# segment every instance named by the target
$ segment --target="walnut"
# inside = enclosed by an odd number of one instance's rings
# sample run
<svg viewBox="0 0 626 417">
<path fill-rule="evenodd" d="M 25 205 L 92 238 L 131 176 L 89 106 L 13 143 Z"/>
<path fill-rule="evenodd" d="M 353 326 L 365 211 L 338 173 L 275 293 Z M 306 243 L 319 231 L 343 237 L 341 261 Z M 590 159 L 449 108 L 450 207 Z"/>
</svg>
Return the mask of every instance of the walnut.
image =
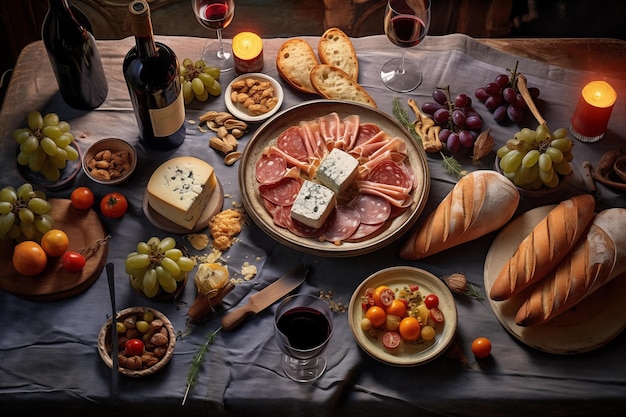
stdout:
<svg viewBox="0 0 626 417">
<path fill-rule="evenodd" d="M 133 357 L 128 357 L 125 367 L 128 369 L 134 370 L 138 370 L 142 369 L 142 361 L 140 356 L 131 356 Z"/>
<path fill-rule="evenodd" d="M 162 334 L 163 333 L 155 333 L 150 340 L 150 343 L 152 343 L 157 346 L 163 346 L 167 345 L 169 341 L 167 336 Z"/>
<path fill-rule="evenodd" d="M 167 348 L 165 347 L 155 347 L 153 352 L 156 357 L 161 358 L 164 356 L 167 351 Z"/>
<path fill-rule="evenodd" d="M 149 332 L 151 333 L 155 333 L 161 329 L 164 325 L 163 321 L 159 319 L 154 319 L 150 324 Z"/>
</svg>

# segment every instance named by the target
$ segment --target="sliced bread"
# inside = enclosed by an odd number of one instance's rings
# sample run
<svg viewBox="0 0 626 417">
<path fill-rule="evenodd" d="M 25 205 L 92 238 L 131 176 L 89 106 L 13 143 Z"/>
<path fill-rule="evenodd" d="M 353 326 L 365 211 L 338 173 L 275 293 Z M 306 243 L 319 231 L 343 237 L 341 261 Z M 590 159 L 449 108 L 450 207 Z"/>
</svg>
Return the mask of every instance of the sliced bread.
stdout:
<svg viewBox="0 0 626 417">
<path fill-rule="evenodd" d="M 358 81 L 359 70 L 358 59 L 353 44 L 347 35 L 340 28 L 329 28 L 323 34 L 318 44 L 318 55 L 321 63 L 335 66 L 340 68 L 346 72 L 354 81 Z"/>
<path fill-rule="evenodd" d="M 278 52 L 276 60 L 276 66 L 280 76 L 296 89 L 302 92 L 313 94 L 318 94 L 311 84 L 310 73 L 313 67 L 319 64 L 318 60 L 312 47 L 302 39 L 294 38 L 288 40 L 282 44 Z"/>
<path fill-rule="evenodd" d="M 376 108 L 377 106 L 375 100 L 368 94 L 364 88 L 360 85 L 349 75 L 341 69 L 332 65 L 324 64 L 314 66 L 310 73 L 310 77 L 311 83 L 316 91 L 323 97 L 327 99 L 340 100 L 346 100 L 364 104 Z"/>
</svg>

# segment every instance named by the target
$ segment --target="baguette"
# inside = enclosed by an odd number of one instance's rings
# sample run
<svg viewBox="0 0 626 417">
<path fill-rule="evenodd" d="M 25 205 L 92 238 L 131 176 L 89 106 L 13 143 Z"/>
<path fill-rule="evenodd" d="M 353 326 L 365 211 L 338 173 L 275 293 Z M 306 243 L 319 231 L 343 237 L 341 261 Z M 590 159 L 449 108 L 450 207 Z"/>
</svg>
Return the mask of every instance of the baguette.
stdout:
<svg viewBox="0 0 626 417">
<path fill-rule="evenodd" d="M 491 299 L 498 301 L 505 300 L 520 292 L 547 275 L 572 249 L 576 243 L 586 231 L 594 216 L 595 202 L 594 198 L 588 194 L 583 194 L 563 201 L 548 213 L 546 217 L 535 226 L 529 235 L 525 237 L 513 255 L 503 267 L 494 282 L 489 294 Z"/>
<path fill-rule="evenodd" d="M 376 108 L 377 106 L 375 101 L 364 88 L 351 78 L 346 72 L 339 68 L 328 64 L 318 64 L 311 70 L 310 75 L 311 84 L 318 94 L 327 99 L 338 100 L 345 100 L 364 104 Z"/>
<path fill-rule="evenodd" d="M 358 81 L 359 71 L 358 59 L 353 45 L 349 37 L 339 28 L 329 28 L 323 34 L 318 44 L 318 55 L 321 63 L 335 66 L 345 71 L 355 82 Z"/>
<path fill-rule="evenodd" d="M 623 230 L 626 226 L 626 208 L 609 208 L 596 215 L 587 232 L 578 242 L 570 253 L 556 266 L 554 270 L 534 286 L 528 298 L 521 306 L 516 314 L 515 323 L 521 326 L 532 326 L 547 322 L 566 311 L 594 292 L 598 289 L 626 271 L 626 234 Z"/>
<path fill-rule="evenodd" d="M 502 175 L 494 171 L 488 170 L 477 170 L 461 178 L 451 191 L 418 229 L 412 233 L 401 249 L 400 255 L 403 259 L 412 260 L 421 259 L 466 242 L 476 239 L 500 228 L 512 218 L 518 206 L 520 198 L 519 192 L 512 182 Z"/>
<path fill-rule="evenodd" d="M 288 40 L 281 45 L 277 54 L 276 62 L 276 66 L 280 76 L 296 89 L 304 93 L 317 94 L 311 83 L 310 73 L 314 66 L 318 65 L 319 62 L 312 47 L 305 41 L 299 38 L 294 38 Z"/>
</svg>

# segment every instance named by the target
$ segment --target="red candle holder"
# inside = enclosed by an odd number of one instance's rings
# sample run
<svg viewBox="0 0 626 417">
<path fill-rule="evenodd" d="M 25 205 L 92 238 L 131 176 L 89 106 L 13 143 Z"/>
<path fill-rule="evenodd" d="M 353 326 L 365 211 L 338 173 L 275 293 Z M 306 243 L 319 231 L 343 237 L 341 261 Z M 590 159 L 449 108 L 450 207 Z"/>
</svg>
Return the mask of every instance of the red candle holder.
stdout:
<svg viewBox="0 0 626 417">
<path fill-rule="evenodd" d="M 582 90 L 578 103 L 571 121 L 570 132 L 579 140 L 585 142 L 595 142 L 601 139 L 605 134 L 614 104 L 617 98 L 617 94 L 610 84 L 604 81 L 593 81 L 586 85 Z"/>
</svg>

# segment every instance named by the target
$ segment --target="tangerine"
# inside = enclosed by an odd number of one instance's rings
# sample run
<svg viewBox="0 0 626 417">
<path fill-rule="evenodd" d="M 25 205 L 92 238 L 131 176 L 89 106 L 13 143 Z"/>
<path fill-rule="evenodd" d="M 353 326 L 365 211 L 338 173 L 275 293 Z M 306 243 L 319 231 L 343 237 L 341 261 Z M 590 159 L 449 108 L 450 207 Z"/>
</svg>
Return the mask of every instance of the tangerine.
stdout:
<svg viewBox="0 0 626 417">
<path fill-rule="evenodd" d="M 383 308 L 376 306 L 371 306 L 366 312 L 366 318 L 369 319 L 374 327 L 379 327 L 386 323 L 386 314 Z"/>
<path fill-rule="evenodd" d="M 14 249 L 12 260 L 13 266 L 19 274 L 27 276 L 34 276 L 43 272 L 47 264 L 47 255 L 43 248 L 37 243 L 33 241 L 24 241 L 17 244 Z"/>
<path fill-rule="evenodd" d="M 41 242 L 41 246 L 48 256 L 55 257 L 63 255 L 67 251 L 69 244 L 69 239 L 66 233 L 59 229 L 51 229 L 42 236 Z"/>
<path fill-rule="evenodd" d="M 418 339 L 420 335 L 421 330 L 421 326 L 419 322 L 416 318 L 411 316 L 406 316 L 408 317 L 403 318 L 399 326 L 399 331 L 401 336 L 406 340 L 413 341 Z"/>
</svg>

